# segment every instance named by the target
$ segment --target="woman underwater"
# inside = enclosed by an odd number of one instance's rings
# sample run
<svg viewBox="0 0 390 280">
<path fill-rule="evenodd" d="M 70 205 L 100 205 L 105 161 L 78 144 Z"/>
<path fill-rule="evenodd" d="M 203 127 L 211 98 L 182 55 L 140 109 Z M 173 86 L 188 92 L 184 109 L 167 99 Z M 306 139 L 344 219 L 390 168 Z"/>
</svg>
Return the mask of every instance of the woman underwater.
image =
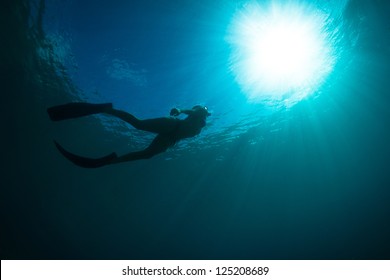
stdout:
<svg viewBox="0 0 390 280">
<path fill-rule="evenodd" d="M 141 120 L 129 113 L 119 110 L 113 108 L 112 103 L 95 104 L 87 103 L 70 103 L 48 108 L 47 111 L 51 120 L 56 121 L 102 113 L 108 114 L 119 118 L 128 123 L 137 129 L 158 134 L 146 149 L 129 153 L 119 157 L 114 153 L 101 158 L 96 159 L 78 156 L 64 149 L 58 142 L 54 141 L 57 148 L 64 156 L 75 164 L 82 167 L 89 168 L 96 168 L 111 164 L 143 159 L 148 159 L 158 154 L 165 152 L 168 148 L 173 146 L 180 140 L 198 135 L 206 124 L 206 119 L 210 114 L 205 106 L 195 105 L 192 109 L 182 110 L 175 108 L 171 110 L 170 117 L 165 117 Z M 182 113 L 188 116 L 184 119 L 175 118 Z"/>
</svg>

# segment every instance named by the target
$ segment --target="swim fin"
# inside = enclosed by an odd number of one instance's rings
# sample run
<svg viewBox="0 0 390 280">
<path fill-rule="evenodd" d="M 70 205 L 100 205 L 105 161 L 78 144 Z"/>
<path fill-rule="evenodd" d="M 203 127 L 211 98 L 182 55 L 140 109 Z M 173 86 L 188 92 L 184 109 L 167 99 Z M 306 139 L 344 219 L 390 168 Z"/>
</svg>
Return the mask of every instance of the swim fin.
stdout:
<svg viewBox="0 0 390 280">
<path fill-rule="evenodd" d="M 82 157 L 74 154 L 64 149 L 58 142 L 54 141 L 55 144 L 57 148 L 61 153 L 61 154 L 76 165 L 86 168 L 95 168 L 102 167 L 102 166 L 110 164 L 113 160 L 117 158 L 117 154 L 116 153 L 112 153 L 106 156 L 99 158 L 92 158 Z"/>
<path fill-rule="evenodd" d="M 104 110 L 108 108 L 112 108 L 112 103 L 106 103 L 96 104 L 80 102 L 67 103 L 69 104 L 60 105 L 48 108 L 47 111 L 51 120 L 56 121 L 64 120 L 72 118 L 76 118 L 104 112 Z"/>
</svg>

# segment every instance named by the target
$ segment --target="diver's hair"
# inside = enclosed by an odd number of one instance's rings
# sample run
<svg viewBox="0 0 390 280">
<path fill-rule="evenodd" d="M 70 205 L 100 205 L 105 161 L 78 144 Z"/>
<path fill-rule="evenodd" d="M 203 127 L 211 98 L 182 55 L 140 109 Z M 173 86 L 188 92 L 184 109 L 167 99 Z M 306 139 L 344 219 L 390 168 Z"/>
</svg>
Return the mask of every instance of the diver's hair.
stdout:
<svg viewBox="0 0 390 280">
<path fill-rule="evenodd" d="M 207 117 L 208 116 L 212 115 L 208 112 L 208 108 L 205 106 L 200 105 L 196 105 L 191 109 L 195 110 L 197 109 L 202 110 L 207 113 Z"/>
</svg>

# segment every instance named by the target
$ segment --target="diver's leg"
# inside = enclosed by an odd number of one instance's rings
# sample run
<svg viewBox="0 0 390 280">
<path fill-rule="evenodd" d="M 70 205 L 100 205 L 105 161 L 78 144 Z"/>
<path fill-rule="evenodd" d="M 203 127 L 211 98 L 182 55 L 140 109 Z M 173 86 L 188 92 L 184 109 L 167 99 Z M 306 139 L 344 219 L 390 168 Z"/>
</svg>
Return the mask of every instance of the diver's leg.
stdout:
<svg viewBox="0 0 390 280">
<path fill-rule="evenodd" d="M 124 155 L 116 158 L 111 161 L 110 164 L 114 164 L 119 163 L 131 161 L 143 159 L 148 159 L 156 155 L 164 152 L 170 147 L 174 145 L 175 143 L 173 140 L 163 136 L 159 135 L 157 135 L 150 145 L 145 149 L 141 151 L 133 152 Z"/>
<path fill-rule="evenodd" d="M 151 119 L 141 120 L 137 118 L 131 114 L 124 111 L 111 108 L 107 108 L 104 112 L 108 114 L 119 118 L 128 123 L 137 129 L 155 133 L 160 134 L 164 134 L 172 132 L 177 126 L 177 119 L 164 117 L 162 118 L 157 118 Z"/>
</svg>

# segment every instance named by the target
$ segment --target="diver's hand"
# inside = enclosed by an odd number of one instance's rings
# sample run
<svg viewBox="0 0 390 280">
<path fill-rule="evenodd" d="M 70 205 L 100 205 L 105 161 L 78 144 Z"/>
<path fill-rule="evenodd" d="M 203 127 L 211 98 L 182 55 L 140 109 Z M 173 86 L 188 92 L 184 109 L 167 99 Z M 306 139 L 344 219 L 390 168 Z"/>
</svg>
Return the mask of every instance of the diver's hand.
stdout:
<svg viewBox="0 0 390 280">
<path fill-rule="evenodd" d="M 171 116 L 177 116 L 181 113 L 180 110 L 181 109 L 174 108 L 172 110 L 171 108 L 170 115 Z"/>
</svg>

